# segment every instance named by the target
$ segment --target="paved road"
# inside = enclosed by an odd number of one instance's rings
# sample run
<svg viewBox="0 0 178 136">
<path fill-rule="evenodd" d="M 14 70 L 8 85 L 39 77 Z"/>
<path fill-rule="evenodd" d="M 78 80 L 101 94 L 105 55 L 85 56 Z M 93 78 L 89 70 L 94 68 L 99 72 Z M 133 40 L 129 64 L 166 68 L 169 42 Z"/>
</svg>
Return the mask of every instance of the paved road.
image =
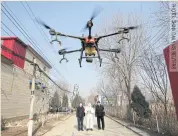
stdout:
<svg viewBox="0 0 178 136">
<path fill-rule="evenodd" d="M 124 127 L 110 119 L 106 117 L 105 118 L 105 126 L 106 126 L 104 131 L 102 130 L 98 130 L 97 127 L 96 118 L 94 118 L 94 130 L 92 131 L 85 131 L 87 130 L 82 131 L 78 131 L 77 128 L 77 121 L 75 115 L 73 115 L 65 121 L 61 122 L 48 132 L 43 136 L 136 136 L 138 135 Z M 85 125 L 85 121 L 84 119 L 84 123 Z"/>
</svg>

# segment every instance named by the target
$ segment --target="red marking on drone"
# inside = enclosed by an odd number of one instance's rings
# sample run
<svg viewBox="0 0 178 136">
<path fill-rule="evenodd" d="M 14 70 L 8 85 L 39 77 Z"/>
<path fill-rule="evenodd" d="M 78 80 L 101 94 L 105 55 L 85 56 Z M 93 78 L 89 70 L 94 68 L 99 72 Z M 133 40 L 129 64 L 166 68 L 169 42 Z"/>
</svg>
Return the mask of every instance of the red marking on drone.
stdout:
<svg viewBox="0 0 178 136">
<path fill-rule="evenodd" d="M 85 41 L 87 43 L 95 43 L 95 39 L 94 38 L 88 39 L 90 38 L 86 38 Z"/>
</svg>

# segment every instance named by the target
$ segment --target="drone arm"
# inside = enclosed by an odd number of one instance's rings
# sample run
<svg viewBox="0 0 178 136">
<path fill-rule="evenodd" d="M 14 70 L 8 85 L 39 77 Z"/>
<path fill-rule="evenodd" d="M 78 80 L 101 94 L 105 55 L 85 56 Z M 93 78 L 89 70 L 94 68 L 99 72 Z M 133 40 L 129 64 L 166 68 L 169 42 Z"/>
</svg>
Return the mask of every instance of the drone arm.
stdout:
<svg viewBox="0 0 178 136">
<path fill-rule="evenodd" d="M 118 32 L 106 35 L 100 36 L 97 38 L 98 41 L 103 38 L 115 35 L 120 34 L 124 31 L 118 31 Z"/>
<path fill-rule="evenodd" d="M 67 37 L 73 38 L 81 40 L 83 40 L 83 38 L 81 37 L 73 36 L 64 34 L 57 32 L 56 33 L 57 35 Z"/>
<path fill-rule="evenodd" d="M 64 53 L 71 53 L 81 51 L 83 49 L 79 49 L 77 50 L 67 51 Z"/>
<path fill-rule="evenodd" d="M 58 54 L 59 52 L 59 55 L 64 55 L 68 53 L 73 53 L 74 52 L 81 51 L 83 49 L 79 49 L 77 50 L 68 51 L 62 50 L 64 51 L 59 50 Z"/>
<path fill-rule="evenodd" d="M 99 49 L 99 51 L 103 51 L 110 52 L 120 53 L 121 50 L 119 49 Z"/>
</svg>

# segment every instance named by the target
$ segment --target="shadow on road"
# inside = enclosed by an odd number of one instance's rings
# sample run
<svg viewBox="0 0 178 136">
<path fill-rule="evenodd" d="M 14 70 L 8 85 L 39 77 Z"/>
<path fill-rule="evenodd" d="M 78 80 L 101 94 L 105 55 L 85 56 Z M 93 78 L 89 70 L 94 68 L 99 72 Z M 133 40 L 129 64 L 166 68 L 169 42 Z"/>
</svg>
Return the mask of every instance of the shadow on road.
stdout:
<svg viewBox="0 0 178 136">
<path fill-rule="evenodd" d="M 92 126 L 97 129 L 98 129 L 98 126 L 96 125 Z"/>
<path fill-rule="evenodd" d="M 78 126 L 76 125 L 74 125 L 74 128 L 78 130 Z M 83 129 L 86 130 L 86 127 L 87 126 L 83 125 Z"/>
</svg>

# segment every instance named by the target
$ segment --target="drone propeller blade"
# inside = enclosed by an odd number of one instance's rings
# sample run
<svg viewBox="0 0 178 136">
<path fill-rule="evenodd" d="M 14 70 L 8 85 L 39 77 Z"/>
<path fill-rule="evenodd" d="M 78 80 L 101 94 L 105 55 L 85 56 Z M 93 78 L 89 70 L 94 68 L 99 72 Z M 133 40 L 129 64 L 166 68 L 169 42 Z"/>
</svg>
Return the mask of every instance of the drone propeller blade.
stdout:
<svg viewBox="0 0 178 136">
<path fill-rule="evenodd" d="M 99 15 L 99 13 L 104 9 L 100 7 L 95 7 L 95 8 L 91 17 L 90 20 L 91 21 Z"/>
<path fill-rule="evenodd" d="M 130 30 L 139 28 L 139 26 L 131 26 L 129 27 L 114 27 L 117 29 L 123 29 Z"/>
<path fill-rule="evenodd" d="M 70 48 L 68 47 L 64 48 L 60 49 L 62 50 L 66 50 Z"/>
<path fill-rule="evenodd" d="M 94 12 L 93 10 L 92 16 L 91 16 L 89 21 L 91 21 L 99 15 L 99 13 L 104 9 L 100 7 L 95 7 Z M 88 29 L 88 21 L 87 23 L 83 29 L 80 31 L 83 32 Z"/>
<path fill-rule="evenodd" d="M 68 47 L 60 49 L 62 52 L 62 50 L 65 51 L 68 49 L 72 48 L 71 47 Z"/>
<path fill-rule="evenodd" d="M 81 32 L 87 31 L 85 30 L 88 28 L 87 23 L 84 28 L 81 29 Z"/>
<path fill-rule="evenodd" d="M 50 27 L 41 20 L 39 19 L 37 19 L 37 22 L 41 25 L 45 27 L 47 29 L 51 29 L 51 27 Z"/>
</svg>

